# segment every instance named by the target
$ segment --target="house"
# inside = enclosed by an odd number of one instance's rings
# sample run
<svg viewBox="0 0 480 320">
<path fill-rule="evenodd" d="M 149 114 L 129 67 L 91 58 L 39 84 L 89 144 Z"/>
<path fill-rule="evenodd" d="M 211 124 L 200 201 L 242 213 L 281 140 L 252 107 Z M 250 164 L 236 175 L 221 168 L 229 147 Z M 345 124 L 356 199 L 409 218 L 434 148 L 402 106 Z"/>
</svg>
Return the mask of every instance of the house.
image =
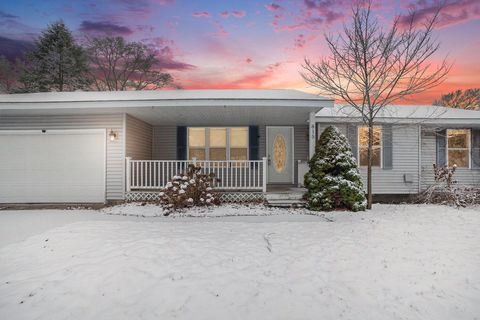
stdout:
<svg viewBox="0 0 480 320">
<path fill-rule="evenodd" d="M 294 90 L 171 90 L 167 91 L 71 92 L 0 95 L 0 203 L 92 203 L 142 199 L 156 199 L 158 190 L 173 176 L 181 173 L 192 163 L 199 165 L 206 172 L 214 172 L 220 180 L 216 186 L 224 200 L 253 199 L 263 198 L 266 192 L 284 190 L 303 183 L 303 175 L 307 168 L 306 162 L 313 153 L 316 139 L 326 125 L 334 124 L 347 135 L 358 158 L 364 176 L 365 149 L 363 145 L 365 133 L 357 115 L 347 108 L 333 104 L 333 100 Z M 432 107 L 404 107 L 392 106 L 379 120 L 375 133 L 378 141 L 375 146 L 374 192 L 378 194 L 415 194 L 433 182 L 432 163 L 455 164 L 459 167 L 457 178 L 461 183 L 478 184 L 480 180 L 479 157 L 480 112 Z M 429 114 L 440 109 L 442 114 Z"/>
</svg>

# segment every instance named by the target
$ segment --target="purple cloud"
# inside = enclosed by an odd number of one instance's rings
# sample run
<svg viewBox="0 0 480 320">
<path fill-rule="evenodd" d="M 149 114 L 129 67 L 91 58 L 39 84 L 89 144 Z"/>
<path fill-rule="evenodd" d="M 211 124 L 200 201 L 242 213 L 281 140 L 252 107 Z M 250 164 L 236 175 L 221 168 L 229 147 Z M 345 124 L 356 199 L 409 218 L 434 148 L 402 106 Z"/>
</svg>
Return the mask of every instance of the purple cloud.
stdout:
<svg viewBox="0 0 480 320">
<path fill-rule="evenodd" d="M 173 50 L 168 46 L 156 51 L 156 56 L 158 60 L 157 67 L 163 70 L 174 70 L 178 71 L 191 70 L 196 68 L 196 66 L 187 63 L 181 62 L 175 60 Z"/>
<path fill-rule="evenodd" d="M 129 35 L 133 33 L 133 30 L 128 27 L 115 24 L 114 23 L 104 22 L 83 21 L 80 26 L 80 31 L 88 33 L 103 33 L 113 35 Z"/>
<path fill-rule="evenodd" d="M 412 18 L 412 12 L 414 12 L 414 22 L 423 21 L 432 17 L 441 6 L 441 10 L 438 19 L 438 27 L 444 27 L 480 18 L 480 2 L 477 0 L 448 0 L 443 2 L 420 0 L 407 5 L 411 12 L 400 16 L 400 26 L 407 26 Z"/>
<path fill-rule="evenodd" d="M 239 18 L 245 17 L 246 16 L 246 12 L 242 10 L 238 10 L 240 11 L 234 11 L 230 14 L 233 16 Z"/>
<path fill-rule="evenodd" d="M 13 15 L 0 10 L 0 19 L 15 19 L 19 17 L 14 15 Z"/>
<path fill-rule="evenodd" d="M 0 36 L 0 55 L 5 56 L 8 60 L 13 61 L 17 58 L 22 58 L 26 52 L 34 48 L 33 42 L 26 41 L 24 40 L 12 39 Z"/>
<path fill-rule="evenodd" d="M 209 17 L 211 16 L 209 12 L 205 11 L 201 11 L 203 12 L 196 12 L 192 13 L 192 16 L 195 17 Z"/>
<path fill-rule="evenodd" d="M 272 3 L 270 4 L 265 5 L 266 9 L 270 11 L 277 11 L 283 8 L 278 4 L 274 3 Z"/>
</svg>

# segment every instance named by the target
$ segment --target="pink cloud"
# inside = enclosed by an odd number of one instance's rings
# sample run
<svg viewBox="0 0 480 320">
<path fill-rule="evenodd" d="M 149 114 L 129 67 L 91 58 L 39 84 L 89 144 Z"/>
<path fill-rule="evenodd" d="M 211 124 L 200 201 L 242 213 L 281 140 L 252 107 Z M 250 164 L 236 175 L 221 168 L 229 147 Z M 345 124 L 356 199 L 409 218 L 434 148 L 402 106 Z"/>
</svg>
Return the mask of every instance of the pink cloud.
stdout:
<svg viewBox="0 0 480 320">
<path fill-rule="evenodd" d="M 253 62 L 254 61 L 250 58 L 246 58 L 245 61 L 248 65 L 249 64 Z"/>
<path fill-rule="evenodd" d="M 266 9 L 270 11 L 277 11 L 283 8 L 278 4 L 274 3 L 272 3 L 270 4 L 265 5 Z"/>
<path fill-rule="evenodd" d="M 412 11 L 414 14 L 414 22 L 424 21 L 432 17 L 442 5 L 442 8 L 438 18 L 437 27 L 446 27 L 472 20 L 480 19 L 480 2 L 477 0 L 448 0 L 444 2 L 420 0 L 409 4 L 405 6 L 411 11 L 411 13 L 400 16 L 400 22 L 401 26 L 407 26 L 412 16 Z"/>
<path fill-rule="evenodd" d="M 192 13 L 192 16 L 195 17 L 209 17 L 211 16 L 209 12 L 205 11 L 200 11 L 202 12 L 196 12 Z"/>
<path fill-rule="evenodd" d="M 231 12 L 232 16 L 239 18 L 245 17 L 246 16 L 246 12 L 242 10 L 238 11 L 233 11 L 232 14 Z"/>
<path fill-rule="evenodd" d="M 231 11 L 233 12 L 225 11 L 221 12 L 220 15 L 221 17 L 228 18 L 230 16 L 236 17 L 238 18 L 242 18 L 246 16 L 246 12 L 242 10 L 238 10 L 236 11 Z"/>
</svg>

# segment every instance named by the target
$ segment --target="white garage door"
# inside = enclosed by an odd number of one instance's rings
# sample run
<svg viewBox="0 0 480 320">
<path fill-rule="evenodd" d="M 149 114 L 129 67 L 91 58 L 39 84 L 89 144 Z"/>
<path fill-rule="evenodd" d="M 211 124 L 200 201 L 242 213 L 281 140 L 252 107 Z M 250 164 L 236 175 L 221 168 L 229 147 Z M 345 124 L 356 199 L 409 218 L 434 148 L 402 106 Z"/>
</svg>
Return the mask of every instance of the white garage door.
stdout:
<svg viewBox="0 0 480 320">
<path fill-rule="evenodd" d="M 69 202 L 73 203 L 104 202 L 105 198 L 105 132 L 101 130 L 47 130 L 44 134 L 40 131 L 0 131 L 0 203 L 52 203 Z"/>
</svg>

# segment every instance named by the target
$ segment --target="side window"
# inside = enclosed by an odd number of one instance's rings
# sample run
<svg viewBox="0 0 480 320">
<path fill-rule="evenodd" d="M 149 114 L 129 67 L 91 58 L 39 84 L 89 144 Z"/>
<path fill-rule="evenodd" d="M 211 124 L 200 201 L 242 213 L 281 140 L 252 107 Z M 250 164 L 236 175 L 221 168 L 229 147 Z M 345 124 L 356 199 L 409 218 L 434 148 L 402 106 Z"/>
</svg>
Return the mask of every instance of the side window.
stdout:
<svg viewBox="0 0 480 320">
<path fill-rule="evenodd" d="M 470 129 L 447 129 L 447 162 L 450 167 L 455 165 L 462 168 L 470 168 Z"/>
<path fill-rule="evenodd" d="M 360 166 L 368 166 L 368 138 L 369 128 L 364 126 L 358 128 L 358 148 L 359 158 L 358 156 Z M 372 166 L 377 167 L 381 167 L 382 142 L 382 132 L 381 127 L 373 127 L 373 136 L 372 159 Z"/>
</svg>

